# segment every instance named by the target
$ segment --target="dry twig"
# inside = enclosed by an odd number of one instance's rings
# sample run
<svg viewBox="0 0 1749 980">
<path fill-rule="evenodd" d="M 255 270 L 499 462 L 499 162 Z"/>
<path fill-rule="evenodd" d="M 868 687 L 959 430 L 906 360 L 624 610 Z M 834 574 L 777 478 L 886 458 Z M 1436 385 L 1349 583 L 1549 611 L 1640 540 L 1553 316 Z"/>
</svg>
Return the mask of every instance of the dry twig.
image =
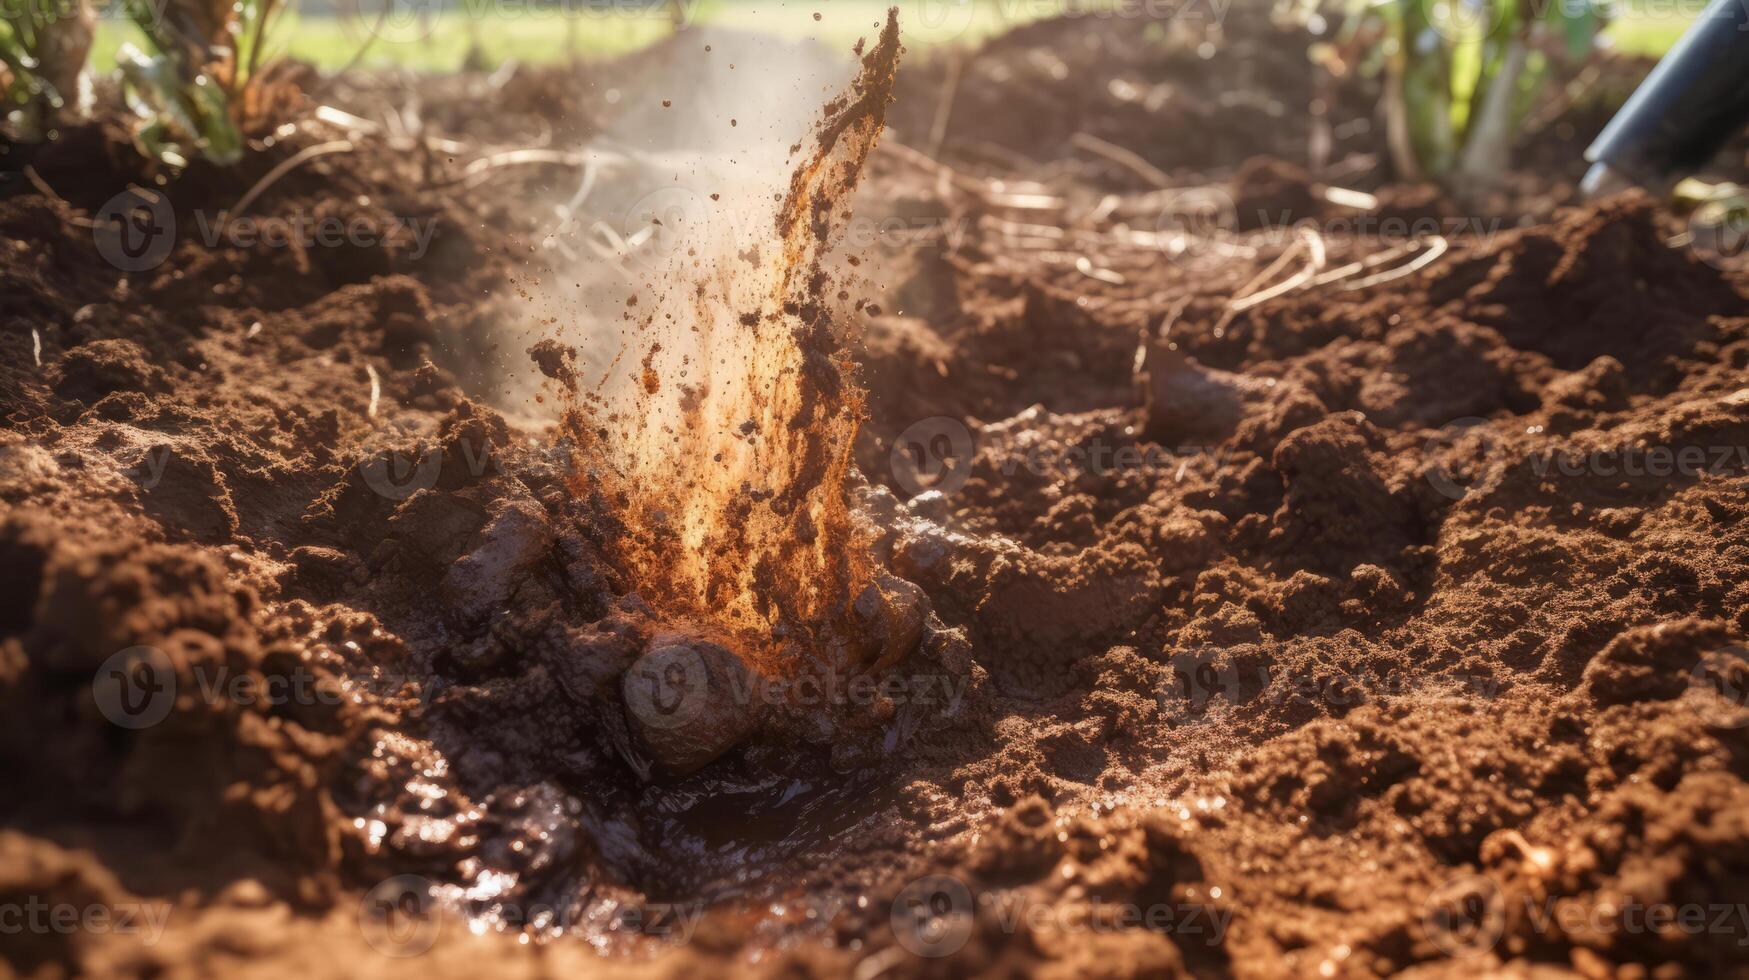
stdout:
<svg viewBox="0 0 1749 980">
<path fill-rule="evenodd" d="M 277 165 L 243 195 L 234 207 L 225 212 L 222 224 L 227 226 L 232 221 L 237 220 L 258 197 L 288 173 L 307 162 L 324 155 L 355 150 L 355 144 L 348 140 L 338 140 L 309 146 Z"/>
<path fill-rule="evenodd" d="M 1088 133 L 1078 132 L 1071 137 L 1071 144 L 1126 168 L 1157 188 L 1164 189 L 1171 187 L 1172 181 L 1166 174 L 1134 152 Z"/>
</svg>

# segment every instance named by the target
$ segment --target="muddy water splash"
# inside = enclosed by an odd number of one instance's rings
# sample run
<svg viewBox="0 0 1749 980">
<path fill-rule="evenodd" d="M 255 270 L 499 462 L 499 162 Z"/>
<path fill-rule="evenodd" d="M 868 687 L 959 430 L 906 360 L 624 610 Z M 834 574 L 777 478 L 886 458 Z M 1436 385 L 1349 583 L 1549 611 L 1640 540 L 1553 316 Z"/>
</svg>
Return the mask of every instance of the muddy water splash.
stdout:
<svg viewBox="0 0 1749 980">
<path fill-rule="evenodd" d="M 848 201 L 883 127 L 899 53 L 896 14 L 892 12 L 878 41 L 865 55 L 851 88 L 827 104 L 812 134 L 791 149 L 789 185 L 713 193 L 711 210 L 668 216 L 694 222 L 681 239 L 641 293 L 627 302 L 628 346 L 620 357 L 635 364 L 588 397 L 570 419 L 592 476 L 625 528 L 611 543 L 616 564 L 664 618 L 687 620 L 720 631 L 763 668 L 780 669 L 773 659 L 784 638 L 832 620 L 870 576 L 856 543 L 844 486 L 863 403 L 832 322 L 824 261 L 850 215 Z"/>
</svg>

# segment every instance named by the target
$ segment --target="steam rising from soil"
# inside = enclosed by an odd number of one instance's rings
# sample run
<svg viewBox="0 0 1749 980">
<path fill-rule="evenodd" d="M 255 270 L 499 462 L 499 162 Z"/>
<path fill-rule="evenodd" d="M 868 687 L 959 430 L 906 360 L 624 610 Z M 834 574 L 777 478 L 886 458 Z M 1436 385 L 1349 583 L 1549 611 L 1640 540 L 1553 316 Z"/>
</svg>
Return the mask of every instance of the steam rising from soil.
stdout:
<svg viewBox="0 0 1749 980">
<path fill-rule="evenodd" d="M 830 620 L 870 575 L 859 559 L 844 487 L 863 404 L 833 322 L 835 285 L 822 263 L 849 217 L 848 200 L 883 126 L 899 54 L 896 12 L 891 13 L 849 90 L 830 100 L 808 137 L 790 147 L 788 164 L 755 155 L 732 164 L 736 178 L 705 198 L 687 189 L 658 190 L 643 202 L 660 247 L 646 285 L 624 300 L 621 348 L 602 376 L 550 344 L 536 346 L 536 360 L 571 393 L 564 423 L 582 458 L 576 491 L 600 496 L 621 526 L 609 538 L 630 584 L 664 616 L 719 631 L 767 669 L 786 639 Z"/>
</svg>

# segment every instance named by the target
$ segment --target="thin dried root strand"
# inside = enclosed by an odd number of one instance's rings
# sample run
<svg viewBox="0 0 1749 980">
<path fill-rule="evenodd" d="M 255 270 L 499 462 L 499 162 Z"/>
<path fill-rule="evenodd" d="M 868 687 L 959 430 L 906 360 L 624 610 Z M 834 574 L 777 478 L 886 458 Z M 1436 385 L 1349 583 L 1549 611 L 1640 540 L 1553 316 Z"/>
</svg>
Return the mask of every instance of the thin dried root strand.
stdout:
<svg viewBox="0 0 1749 980">
<path fill-rule="evenodd" d="M 1179 321 L 1193 299 L 1192 295 L 1185 295 L 1178 298 L 1163 317 L 1154 332 L 1154 337 L 1158 342 L 1166 343 L 1173 328 Z M 1145 355 L 1146 350 L 1145 345 L 1136 352 L 1138 359 Z"/>
<path fill-rule="evenodd" d="M 372 136 L 383 135 L 383 124 L 325 104 L 317 107 L 312 115 L 315 121 L 346 131 L 349 136 Z M 458 155 L 475 153 L 476 148 L 466 143 L 436 136 L 423 136 L 424 146 L 441 152 Z M 401 136 L 390 140 L 391 145 L 409 146 L 415 143 L 409 136 Z M 287 135 L 297 127 L 287 126 Z"/>
<path fill-rule="evenodd" d="M 588 159 L 583 154 L 569 151 L 535 148 L 506 151 L 472 161 L 464 168 L 463 174 L 465 187 L 475 187 L 485 180 L 490 171 L 504 167 L 538 165 L 581 167 L 587 165 Z"/>
<path fill-rule="evenodd" d="M 883 137 L 876 147 L 937 176 L 940 181 L 939 187 L 949 186 L 965 192 L 988 206 L 1013 210 L 1060 211 L 1067 205 L 1063 198 L 1049 194 L 1025 192 L 1007 188 L 997 183 L 968 177 L 914 148 L 898 142 L 889 137 Z"/>
<path fill-rule="evenodd" d="M 1060 239 L 1066 236 L 1067 232 L 1060 226 L 1036 223 L 1023 223 L 1010 221 L 989 215 L 982 215 L 978 221 L 979 227 L 990 227 L 1007 237 L 1032 237 Z"/>
<path fill-rule="evenodd" d="M 567 202 L 556 209 L 559 220 L 555 227 L 543 238 L 543 248 L 564 248 L 561 238 L 577 225 L 577 217 L 582 204 L 593 190 L 599 171 L 593 160 L 585 159 L 582 165 L 583 173 L 579 188 Z"/>
<path fill-rule="evenodd" d="M 354 143 L 348 140 L 336 140 L 307 147 L 270 170 L 264 177 L 243 194 L 235 206 L 226 212 L 223 220 L 225 225 L 239 218 L 260 195 L 296 168 L 316 158 L 333 153 L 350 152 L 356 148 Z"/>
<path fill-rule="evenodd" d="M 600 233 L 607 241 L 608 247 L 612 249 L 612 256 L 616 258 L 622 257 L 630 253 L 632 247 L 619 232 L 606 222 L 598 219 L 591 227 L 590 231 Z"/>
<path fill-rule="evenodd" d="M 965 63 L 970 56 L 962 52 L 958 52 L 949 60 L 947 80 L 939 97 L 930 131 L 929 141 L 931 158 L 939 156 L 945 141 L 956 95 Z"/>
<path fill-rule="evenodd" d="M 943 182 L 942 186 L 949 186 L 977 197 L 985 197 L 986 189 L 981 181 L 963 175 L 919 150 L 899 142 L 888 134 L 876 146 L 876 151 L 888 153 L 936 176 Z"/>
<path fill-rule="evenodd" d="M 1164 189 L 1171 186 L 1171 180 L 1169 176 L 1134 152 L 1088 133 L 1078 132 L 1071 137 L 1072 145 L 1101 157 L 1130 171 L 1157 188 Z"/>
<path fill-rule="evenodd" d="M 381 388 L 380 378 L 374 366 L 368 363 L 365 366 L 369 381 L 369 401 L 367 409 L 367 416 L 373 420 L 377 417 Z"/>
<path fill-rule="evenodd" d="M 50 200 L 57 203 L 71 213 L 73 207 L 52 188 L 31 165 L 26 165 L 22 170 L 38 192 Z M 86 228 L 96 228 L 98 223 L 88 218 L 81 217 L 75 214 L 70 214 L 62 220 L 79 227 Z"/>
<path fill-rule="evenodd" d="M 1345 285 L 1345 290 L 1357 290 L 1384 283 L 1416 273 L 1438 259 L 1450 249 L 1449 241 L 1442 236 L 1434 236 L 1426 251 L 1408 264 L 1394 269 L 1379 273 L 1356 282 Z"/>
<path fill-rule="evenodd" d="M 1301 247 L 1300 241 L 1296 239 L 1287 249 L 1237 291 L 1229 301 L 1229 307 L 1248 296 L 1277 275 L 1291 262 Z"/>
<path fill-rule="evenodd" d="M 1312 286 L 1320 286 L 1352 277 L 1361 272 L 1394 262 L 1425 247 L 1425 241 L 1418 238 L 1413 240 L 1376 252 L 1361 259 L 1322 273 L 1313 281 Z"/>
<path fill-rule="evenodd" d="M 1094 210 L 1088 213 L 1084 218 L 1085 222 L 1091 225 L 1097 225 L 1102 223 L 1110 217 L 1122 203 L 1121 197 L 1116 194 L 1107 194 L 1101 200 Z"/>
<path fill-rule="evenodd" d="M 377 122 L 329 105 L 324 104 L 316 107 L 312 115 L 316 120 L 338 128 L 363 135 L 374 135 L 380 133 L 383 127 Z"/>
<path fill-rule="evenodd" d="M 992 206 L 1014 210 L 1037 211 L 1059 211 L 1067 204 L 1061 197 L 1040 193 L 1013 193 L 994 191 L 986 194 L 984 200 Z"/>
<path fill-rule="evenodd" d="M 1076 258 L 1075 267 L 1081 274 L 1093 279 L 1113 285 L 1124 285 L 1127 281 L 1125 277 L 1113 270 L 1095 265 L 1087 255 L 1081 255 Z"/>
<path fill-rule="evenodd" d="M 1231 314 L 1239 313 L 1309 284 L 1324 266 L 1327 253 L 1323 238 L 1311 229 L 1301 229 L 1294 244 L 1241 292 L 1247 293 L 1259 283 L 1276 274 L 1297 251 L 1303 249 L 1307 254 L 1307 263 L 1300 271 L 1263 291 L 1230 300 L 1228 309 Z"/>
<path fill-rule="evenodd" d="M 1322 185 L 1317 192 L 1326 202 L 1339 206 L 1368 212 L 1375 211 L 1380 204 L 1376 195 L 1353 189 L 1330 185 Z"/>
</svg>

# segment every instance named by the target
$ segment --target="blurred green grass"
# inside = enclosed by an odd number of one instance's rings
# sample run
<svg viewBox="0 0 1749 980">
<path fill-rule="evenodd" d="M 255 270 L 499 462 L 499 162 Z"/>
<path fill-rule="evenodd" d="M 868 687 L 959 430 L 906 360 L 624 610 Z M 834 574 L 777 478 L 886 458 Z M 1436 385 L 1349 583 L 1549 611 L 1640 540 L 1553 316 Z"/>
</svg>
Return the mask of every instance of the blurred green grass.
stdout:
<svg viewBox="0 0 1749 980">
<path fill-rule="evenodd" d="M 404 19 L 386 22 L 359 63 L 367 67 L 401 67 L 421 71 L 455 71 L 476 42 L 482 63 L 495 66 L 511 58 L 530 64 L 554 63 L 575 56 L 599 58 L 635 51 L 669 35 L 673 29 L 667 7 L 612 12 L 523 10 L 514 2 L 502 6 L 511 12 L 476 16 L 467 9 L 441 11 L 420 24 Z M 859 38 L 873 39 L 894 0 L 826 0 L 816 3 L 784 3 L 771 0 L 696 0 L 690 3 L 689 24 L 723 26 L 799 39 L 809 37 L 829 46 L 848 48 Z M 953 42 L 973 44 L 1033 19 L 1026 11 L 1048 8 L 1049 4 L 986 0 L 898 0 L 902 33 L 907 46 L 915 50 Z M 273 38 L 277 50 L 329 70 L 348 64 L 371 33 L 368 18 L 353 16 L 300 16 L 288 13 Z M 139 44 L 139 30 L 129 22 L 106 18 L 100 22 L 91 62 L 100 70 L 113 68 L 116 51 L 125 40 Z M 374 15 L 383 0 L 359 0 L 358 5 Z M 476 9 L 488 9 L 484 0 L 467 0 Z"/>
<path fill-rule="evenodd" d="M 1657 57 L 1669 50 L 1698 13 L 1698 9 L 1675 10 L 1640 7 L 1625 9 L 1619 18 L 1610 24 L 1606 32 L 1608 37 L 1621 52 Z"/>
<path fill-rule="evenodd" d="M 420 23 L 397 17 L 386 22 L 359 62 L 364 67 L 401 67 L 417 71 L 446 72 L 458 68 L 476 43 L 481 63 L 494 66 L 512 58 L 528 64 L 556 63 L 571 57 L 601 58 L 637 50 L 667 36 L 672 29 L 667 6 L 644 10 L 591 11 L 527 10 L 517 0 L 496 4 L 486 0 L 464 0 L 468 7 L 438 12 Z M 774 0 L 690 0 L 690 24 L 718 25 L 794 38 L 813 38 L 829 46 L 848 47 L 859 37 L 873 37 L 893 0 L 825 0 L 791 3 Z M 946 44 L 975 44 L 1042 16 L 1066 4 L 1004 0 L 898 0 L 903 37 L 910 50 L 924 50 Z M 275 36 L 274 49 L 329 70 L 351 63 L 373 26 L 358 16 L 305 16 L 289 13 Z M 1666 3 L 1657 8 L 1630 5 L 1606 30 L 1610 41 L 1621 51 L 1655 56 L 1670 48 L 1692 18 L 1693 11 L 1671 11 Z M 138 28 L 122 19 L 101 20 L 91 62 L 99 70 L 113 69 L 116 50 L 125 41 L 139 42 Z M 353 5 L 374 14 L 384 0 L 357 0 Z M 476 14 L 496 6 L 501 12 Z"/>
</svg>

